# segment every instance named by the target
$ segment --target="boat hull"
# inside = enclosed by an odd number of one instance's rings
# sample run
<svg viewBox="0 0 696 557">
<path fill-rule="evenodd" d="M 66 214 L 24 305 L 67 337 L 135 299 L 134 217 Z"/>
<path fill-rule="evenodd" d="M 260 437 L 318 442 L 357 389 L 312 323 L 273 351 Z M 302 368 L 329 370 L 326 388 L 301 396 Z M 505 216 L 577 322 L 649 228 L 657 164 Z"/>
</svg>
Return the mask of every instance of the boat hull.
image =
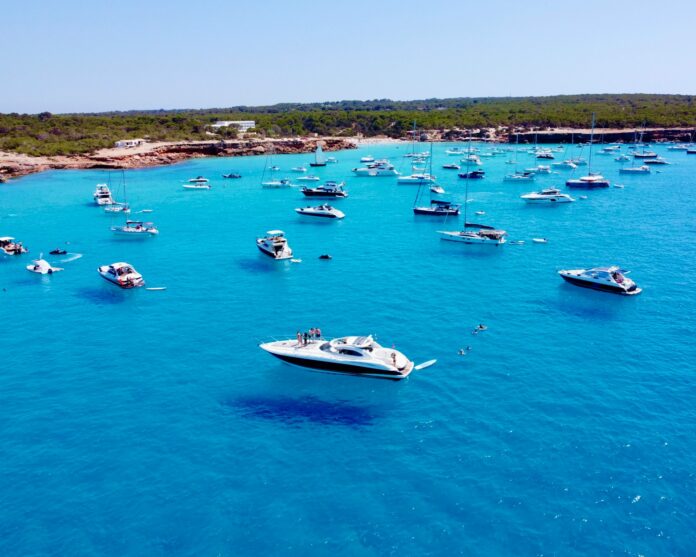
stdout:
<svg viewBox="0 0 696 557">
<path fill-rule="evenodd" d="M 597 189 L 608 188 L 610 185 L 608 181 L 597 181 L 591 182 L 579 180 L 568 180 L 566 183 L 566 187 L 570 188 L 579 189 Z"/>
<path fill-rule="evenodd" d="M 570 275 L 559 273 L 562 278 L 567 282 L 572 285 L 584 288 L 605 292 L 621 295 L 637 295 L 643 290 L 635 286 L 630 290 L 626 290 L 612 283 L 600 283 L 586 280 Z"/>
<path fill-rule="evenodd" d="M 477 236 L 463 235 L 458 232 L 453 232 L 439 231 L 441 240 L 474 245 L 491 245 L 495 246 L 502 245 L 507 241 L 503 238 L 497 239 Z"/>
</svg>

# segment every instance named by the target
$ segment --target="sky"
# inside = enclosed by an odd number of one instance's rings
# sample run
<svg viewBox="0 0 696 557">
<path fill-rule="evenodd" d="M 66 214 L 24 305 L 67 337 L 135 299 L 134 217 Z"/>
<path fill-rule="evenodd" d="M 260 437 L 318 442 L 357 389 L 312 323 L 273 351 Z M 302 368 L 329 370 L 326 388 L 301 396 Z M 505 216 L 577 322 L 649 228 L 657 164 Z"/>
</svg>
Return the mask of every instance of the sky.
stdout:
<svg viewBox="0 0 696 557">
<path fill-rule="evenodd" d="M 383 98 L 398 100 L 430 98 L 608 93 L 659 93 L 696 94 L 696 0 L 578 0 L 574 1 L 430 0 L 331 0 L 159 1 L 0 0 L 0 112 L 85 112 L 138 109 L 199 108 Z"/>
</svg>

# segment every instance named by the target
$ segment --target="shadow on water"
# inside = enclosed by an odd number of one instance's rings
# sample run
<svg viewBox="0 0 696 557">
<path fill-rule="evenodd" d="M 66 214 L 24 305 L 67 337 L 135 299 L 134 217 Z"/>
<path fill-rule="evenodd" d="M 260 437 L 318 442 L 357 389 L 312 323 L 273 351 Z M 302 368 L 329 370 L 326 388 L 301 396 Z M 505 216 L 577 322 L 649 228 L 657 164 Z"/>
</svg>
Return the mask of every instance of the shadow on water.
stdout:
<svg viewBox="0 0 696 557">
<path fill-rule="evenodd" d="M 75 294 L 77 297 L 92 303 L 106 305 L 120 304 L 128 300 L 128 291 L 122 290 L 115 287 L 111 289 L 96 287 L 88 287 L 84 288 L 78 289 Z"/>
<path fill-rule="evenodd" d="M 236 264 L 241 270 L 251 272 L 266 272 L 286 269 L 290 262 L 291 261 L 275 261 L 271 258 L 264 255 L 262 259 L 261 257 L 255 258 L 240 258 L 236 260 Z"/>
<path fill-rule="evenodd" d="M 564 314 L 585 319 L 615 320 L 622 314 L 618 311 L 625 301 L 632 299 L 628 296 L 621 296 L 616 294 L 596 291 L 591 289 L 582 288 L 562 283 L 559 287 L 559 296 L 553 304 L 548 300 L 538 300 L 539 307 L 552 307 Z"/>
<path fill-rule="evenodd" d="M 257 396 L 255 397 L 243 397 L 232 400 L 223 401 L 221 405 L 240 413 L 242 417 L 257 418 L 278 421 L 291 425 L 298 425 L 308 422 L 327 425 L 339 425 L 351 427 L 361 427 L 371 425 L 377 416 L 373 408 L 360 406 L 344 401 L 325 401 L 313 396 L 291 397 L 277 397 Z"/>
</svg>

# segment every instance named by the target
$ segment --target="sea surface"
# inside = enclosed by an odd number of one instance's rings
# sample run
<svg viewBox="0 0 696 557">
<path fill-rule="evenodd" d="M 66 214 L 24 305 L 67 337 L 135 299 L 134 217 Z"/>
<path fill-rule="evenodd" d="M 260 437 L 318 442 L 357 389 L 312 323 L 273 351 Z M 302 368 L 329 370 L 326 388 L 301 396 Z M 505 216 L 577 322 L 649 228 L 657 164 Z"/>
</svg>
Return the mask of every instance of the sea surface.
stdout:
<svg viewBox="0 0 696 557">
<path fill-rule="evenodd" d="M 514 153 L 481 159 L 487 177 L 469 183 L 469 219 L 501 227 L 524 245 L 470 246 L 441 241 L 435 231 L 461 228 L 462 218 L 436 219 L 411 214 L 418 187 L 397 185 L 394 178 L 353 178 L 360 156 L 389 157 L 401 172 L 409 173 L 408 143 L 372 145 L 334 154 L 339 164 L 310 169 L 311 154 L 276 156 L 280 178 L 300 163 L 326 179 L 344 180 L 351 197 L 334 203 L 348 215 L 340 222 L 316 222 L 293 211 L 308 204 L 299 191 L 260 188 L 266 157 L 195 159 L 179 165 L 124 172 L 54 170 L 0 185 L 0 234 L 22 239 L 30 254 L 0 258 L 0 554 L 4 556 L 238 556 L 243 555 L 696 556 L 696 156 L 654 148 L 672 164 L 654 168 L 651 176 L 621 176 L 613 156 L 594 156 L 594 169 L 624 188 L 569 193 L 587 198 L 561 206 L 526 206 L 518 196 L 531 190 L 562 185 L 571 171 L 539 176 L 533 184 L 502 183 Z M 326 337 L 373 333 L 382 344 L 396 347 L 417 363 L 436 358 L 439 363 L 400 382 L 310 372 L 284 365 L 259 349 L 259 341 L 286 337 L 319 326 Z M 125 176 L 128 201 L 162 231 L 158 237 L 140 241 L 116 239 L 108 228 L 119 221 L 91 203 L 95 184 L 109 181 L 119 200 Z M 640 296 L 624 297 L 565 285 L 557 269 L 621 264 L 644 291 Z M 97 275 L 97 265 L 130 261 L 158 291 L 117 289 Z M 275 227 L 285 231 L 300 263 L 274 262 L 257 251 L 254 238 Z M 434 174 L 453 199 L 464 201 L 465 181 L 440 165 L 459 160 L 444 154 L 447 144 L 434 145 Z M 40 254 L 66 271 L 44 277 L 27 272 L 24 267 Z M 184 191 L 181 183 L 200 174 L 211 179 L 211 191 Z M 519 152 L 517 169 L 549 163 Z M 566 146 L 555 160 L 580 155 L 578 146 Z M 241 180 L 222 180 L 222 173 L 240 171 Z M 56 246 L 69 250 L 68 256 L 48 256 Z"/>
</svg>

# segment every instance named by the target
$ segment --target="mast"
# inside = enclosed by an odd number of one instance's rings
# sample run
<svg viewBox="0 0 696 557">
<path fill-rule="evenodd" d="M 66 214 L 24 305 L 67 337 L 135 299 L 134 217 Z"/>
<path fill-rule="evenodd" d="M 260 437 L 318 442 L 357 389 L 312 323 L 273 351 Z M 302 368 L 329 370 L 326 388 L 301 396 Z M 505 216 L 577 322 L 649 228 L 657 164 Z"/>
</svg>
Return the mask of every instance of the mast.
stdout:
<svg viewBox="0 0 696 557">
<path fill-rule="evenodd" d="M 593 138 L 595 122 L 595 114 L 593 111 L 592 116 L 591 132 L 590 141 L 589 151 L 588 170 L 588 175 L 592 176 L 591 168 L 592 156 Z"/>
<path fill-rule="evenodd" d="M 469 132 L 468 153 L 467 158 L 467 167 L 465 183 L 465 192 L 464 215 L 464 230 L 466 230 L 467 224 L 468 198 L 468 194 L 470 174 L 470 170 L 471 142 L 471 129 Z"/>
</svg>

